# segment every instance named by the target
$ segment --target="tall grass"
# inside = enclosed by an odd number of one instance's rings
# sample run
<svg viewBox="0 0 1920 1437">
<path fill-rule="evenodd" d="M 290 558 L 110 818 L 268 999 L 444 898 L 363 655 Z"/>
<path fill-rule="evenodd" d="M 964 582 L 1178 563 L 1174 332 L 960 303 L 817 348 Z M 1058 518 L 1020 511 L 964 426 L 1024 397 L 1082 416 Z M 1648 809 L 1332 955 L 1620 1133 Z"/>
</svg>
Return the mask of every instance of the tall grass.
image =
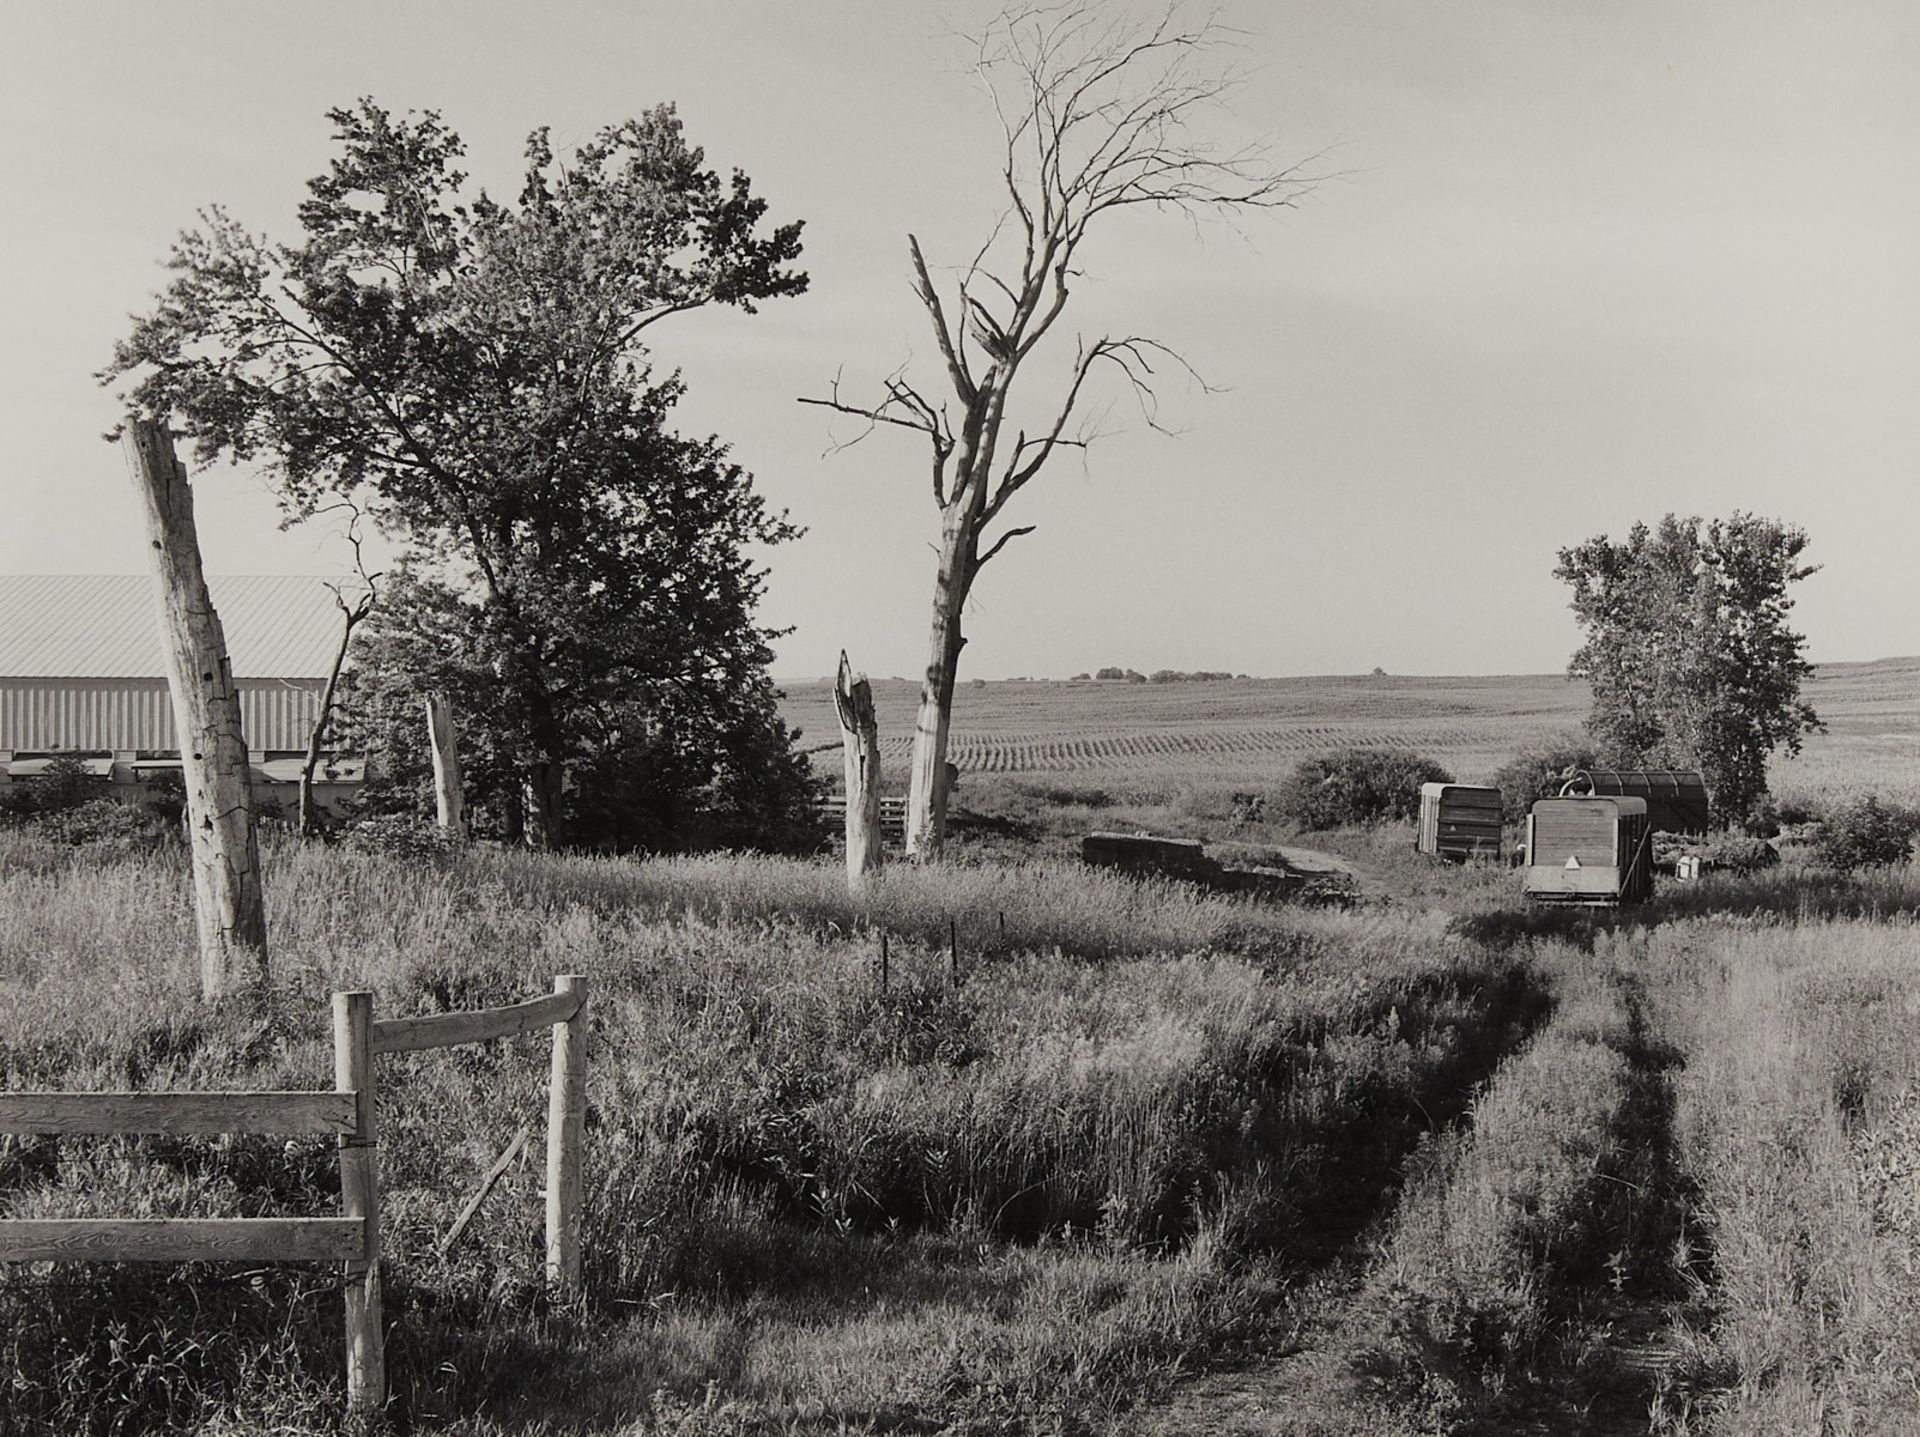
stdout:
<svg viewBox="0 0 1920 1437">
<path fill-rule="evenodd" d="M 184 875 L 165 853 L 102 863 L 13 843 L 0 876 L 0 1084 L 13 1088 L 326 1087 L 326 992 L 370 987 L 384 1016 L 483 1005 L 545 991 L 558 971 L 591 977 L 586 1298 L 555 1308 L 540 1287 L 539 1176 L 531 1164 L 511 1171 L 459 1247 L 436 1251 L 455 1211 L 517 1125 L 541 1123 L 546 1064 L 538 1038 L 381 1060 L 382 1169 L 397 1410 L 416 1424 L 707 1421 L 727 1402 L 786 1424 L 889 1423 L 914 1413 L 1086 1413 L 1116 1402 L 1248 1319 L 1278 1269 L 1321 1260 L 1378 1206 L 1415 1135 L 1448 1113 L 1538 1012 L 1523 961 L 1488 954 L 1422 914 L 1294 914 L 1074 869 L 969 867 L 897 872 L 857 904 L 828 865 L 717 859 L 625 864 L 480 853 L 434 865 L 292 847 L 270 853 L 271 988 L 210 1012 L 197 1003 Z M 50 1270 L 0 1293 L 1 1356 L 17 1373 L 0 1410 L 20 1430 L 106 1431 L 272 1413 L 283 1430 L 322 1430 L 338 1385 L 338 1303 L 323 1273 L 94 1267 Z M 328 1213 L 336 1202 L 331 1154 L 320 1143 L 16 1142 L 0 1150 L 0 1206 L 26 1213 Z M 890 933 L 890 984 L 878 989 L 879 931 Z M 957 920 L 962 963 L 956 988 L 945 944 Z M 54 1301 L 57 1321 L 24 1320 Z"/>
<path fill-rule="evenodd" d="M 1672 1225 L 1671 1190 L 1664 1171 L 1658 1090 L 1650 1084 L 1634 977 L 1614 953 L 1587 954 L 1556 944 L 1542 957 L 1558 999 L 1550 1022 L 1497 1072 L 1461 1127 L 1433 1138 L 1415 1165 L 1379 1257 L 1329 1344 L 1329 1357 L 1304 1385 L 1305 1429 L 1389 1431 L 1477 1430 L 1477 1424 L 1519 1419 L 1570 1421 L 1617 1377 L 1600 1363 L 1591 1308 L 1598 1297 L 1660 1281 L 1649 1262 Z"/>
<path fill-rule="evenodd" d="M 1912 1019 L 1920 1009 L 1920 931 L 1909 917 L 1890 922 L 1853 918 L 1747 926 L 1684 924 L 1654 934 L 1649 945 L 1668 1023 L 1690 1056 L 1677 1085 L 1680 1151 L 1702 1189 L 1704 1229 L 1714 1274 L 1712 1320 L 1693 1339 L 1693 1362 L 1664 1405 L 1671 1429 L 1748 1433 L 1909 1431 L 1920 1425 L 1920 1262 L 1912 1181 L 1920 1172 L 1920 1127 L 1913 1098 L 1920 1065 Z M 1901 907 L 1910 915 L 1918 883 L 1908 875 Z"/>
</svg>

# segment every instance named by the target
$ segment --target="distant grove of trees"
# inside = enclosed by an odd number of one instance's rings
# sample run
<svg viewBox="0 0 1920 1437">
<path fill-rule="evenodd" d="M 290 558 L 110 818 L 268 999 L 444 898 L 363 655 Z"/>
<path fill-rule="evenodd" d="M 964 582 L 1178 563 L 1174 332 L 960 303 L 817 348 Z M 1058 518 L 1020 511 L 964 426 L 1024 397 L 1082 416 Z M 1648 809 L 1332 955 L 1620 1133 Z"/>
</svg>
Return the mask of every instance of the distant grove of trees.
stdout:
<svg viewBox="0 0 1920 1437">
<path fill-rule="evenodd" d="M 1091 676 L 1094 680 L 1161 684 L 1181 682 L 1232 680 L 1237 676 L 1228 671 L 1185 671 L 1161 669 L 1145 675 L 1134 669 L 1109 666 L 1098 669 Z M 1076 678 L 1087 679 L 1090 675 L 1080 674 Z"/>
</svg>

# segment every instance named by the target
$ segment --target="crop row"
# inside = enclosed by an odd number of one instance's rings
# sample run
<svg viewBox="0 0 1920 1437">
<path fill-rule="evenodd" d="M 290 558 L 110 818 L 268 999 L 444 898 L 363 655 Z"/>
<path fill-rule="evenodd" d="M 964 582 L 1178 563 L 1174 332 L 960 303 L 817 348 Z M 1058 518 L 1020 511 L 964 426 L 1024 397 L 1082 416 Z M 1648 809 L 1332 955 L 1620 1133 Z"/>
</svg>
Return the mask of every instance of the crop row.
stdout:
<svg viewBox="0 0 1920 1437">
<path fill-rule="evenodd" d="M 964 772 L 1002 773 L 1125 769 L 1152 765 L 1171 757 L 1213 759 L 1252 755 L 1304 755 L 1347 746 L 1408 747 L 1437 752 L 1486 748 L 1489 736 L 1484 724 L 1430 725 L 1406 729 L 1328 724 L 1304 726 L 1218 729 L 1209 728 L 1090 732 L 1043 737 L 1001 733 L 954 734 L 948 756 Z M 882 739 L 882 756 L 892 763 L 904 762 L 911 751 L 911 737 L 901 735 Z"/>
</svg>

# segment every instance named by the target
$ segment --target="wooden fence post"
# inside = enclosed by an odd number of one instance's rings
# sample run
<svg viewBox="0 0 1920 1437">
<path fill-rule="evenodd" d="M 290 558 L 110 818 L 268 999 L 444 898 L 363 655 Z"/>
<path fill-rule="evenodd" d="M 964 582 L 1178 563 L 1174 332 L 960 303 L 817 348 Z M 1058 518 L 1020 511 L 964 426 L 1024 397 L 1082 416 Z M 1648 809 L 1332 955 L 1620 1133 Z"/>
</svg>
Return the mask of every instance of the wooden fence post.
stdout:
<svg viewBox="0 0 1920 1437">
<path fill-rule="evenodd" d="M 576 994 L 580 1002 L 571 1017 L 552 1027 L 552 1058 L 548 1128 L 546 1212 L 548 1282 L 558 1287 L 578 1288 L 581 1272 L 580 1213 L 582 1203 L 583 1171 L 582 1147 L 585 1110 L 587 978 L 580 975 L 561 975 L 555 978 L 555 994 Z"/>
<path fill-rule="evenodd" d="M 345 1332 L 349 1422 L 362 1427 L 384 1407 L 386 1392 L 382 1324 L 377 1134 L 371 1045 L 372 1025 L 372 996 L 370 992 L 335 992 L 333 1006 L 336 1090 L 357 1093 L 355 1131 L 338 1139 L 343 1215 L 364 1222 L 365 1244 L 363 1259 L 344 1263 Z"/>
</svg>

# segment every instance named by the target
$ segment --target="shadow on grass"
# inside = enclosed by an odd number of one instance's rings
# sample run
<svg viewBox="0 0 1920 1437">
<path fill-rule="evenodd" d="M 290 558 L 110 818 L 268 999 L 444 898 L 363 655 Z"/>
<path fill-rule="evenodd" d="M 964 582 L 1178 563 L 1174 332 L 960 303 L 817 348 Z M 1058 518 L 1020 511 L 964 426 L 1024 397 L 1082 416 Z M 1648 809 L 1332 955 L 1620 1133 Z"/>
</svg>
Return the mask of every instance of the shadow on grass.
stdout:
<svg viewBox="0 0 1920 1437">
<path fill-rule="evenodd" d="M 737 1236 L 754 1249 L 752 1294 L 665 1295 L 591 1318 L 576 1310 L 549 1310 L 539 1298 L 514 1316 L 467 1303 L 432 1303 L 425 1293 L 403 1294 L 389 1346 L 390 1366 L 405 1377 L 392 1414 L 399 1429 L 427 1431 L 452 1420 L 462 1432 L 566 1434 L 626 1430 L 706 1432 L 783 1431 L 793 1425 L 789 1391 L 807 1386 L 778 1368 L 783 1349 L 805 1350 L 823 1330 L 851 1329 L 876 1350 L 920 1332 L 936 1339 L 956 1311 L 1010 1311 L 1018 1306 L 1032 1274 L 987 1259 L 978 1244 L 937 1236 L 897 1237 L 762 1226 Z M 890 1399 L 856 1403 L 833 1413 L 833 1423 L 873 1432 L 934 1432 L 945 1424 L 931 1414 L 930 1393 L 901 1390 Z"/>
<path fill-rule="evenodd" d="M 1900 873 L 1855 875 L 1822 871 L 1773 871 L 1754 874 L 1714 876 L 1695 883 L 1664 883 L 1649 904 L 1619 909 L 1539 903 L 1502 907 L 1458 915 L 1449 930 L 1499 951 L 1540 940 L 1557 940 L 1591 954 L 1600 934 L 1648 932 L 1672 921 L 1716 918 L 1800 922 L 1845 919 L 1891 921 L 1920 919 L 1920 882 Z"/>
</svg>

